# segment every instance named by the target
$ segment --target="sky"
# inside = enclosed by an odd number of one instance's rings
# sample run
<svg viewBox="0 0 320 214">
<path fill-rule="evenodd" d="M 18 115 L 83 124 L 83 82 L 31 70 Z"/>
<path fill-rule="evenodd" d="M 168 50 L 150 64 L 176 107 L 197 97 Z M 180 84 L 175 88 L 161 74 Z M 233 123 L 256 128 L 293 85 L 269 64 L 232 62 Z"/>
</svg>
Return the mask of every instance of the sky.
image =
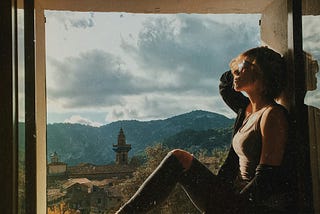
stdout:
<svg viewBox="0 0 320 214">
<path fill-rule="evenodd" d="M 47 103 L 48 123 L 62 122 L 79 123 L 95 126 L 99 126 L 119 120 L 148 120 L 163 119 L 194 110 L 204 110 L 219 113 L 231 118 L 236 116 L 223 102 L 219 95 L 218 89 L 219 79 L 222 73 L 228 69 L 229 61 L 243 51 L 260 45 L 259 23 L 260 15 L 245 15 L 179 14 L 167 15 L 155 14 L 151 15 L 143 14 L 115 13 L 85 13 L 46 11 Z M 320 60 L 320 44 L 316 36 L 320 33 L 319 25 L 313 19 L 305 21 L 306 26 L 304 36 L 309 42 L 305 42 L 305 47 L 313 53 Z M 308 103 L 319 103 L 319 90 L 309 96 Z"/>
</svg>

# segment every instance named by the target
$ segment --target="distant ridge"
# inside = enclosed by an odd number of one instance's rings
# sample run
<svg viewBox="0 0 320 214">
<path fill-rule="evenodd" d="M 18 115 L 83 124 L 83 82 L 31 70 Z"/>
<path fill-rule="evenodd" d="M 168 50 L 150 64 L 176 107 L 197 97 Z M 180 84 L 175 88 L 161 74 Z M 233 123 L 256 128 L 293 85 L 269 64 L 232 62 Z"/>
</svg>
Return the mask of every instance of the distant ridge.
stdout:
<svg viewBox="0 0 320 214">
<path fill-rule="evenodd" d="M 130 120 L 118 121 L 99 127 L 93 127 L 86 125 L 63 123 L 47 124 L 47 151 L 48 157 L 56 150 L 61 160 L 71 165 L 75 165 L 83 162 L 97 164 L 107 164 L 115 160 L 115 154 L 112 149 L 112 144 L 116 143 L 120 127 L 122 127 L 126 136 L 127 143 L 132 145 L 132 149 L 129 153 L 130 156 L 140 153 L 148 146 L 154 145 L 155 143 L 164 142 L 164 140 L 176 135 L 187 130 L 193 130 L 194 132 L 205 131 L 212 129 L 221 129 L 230 128 L 234 121 L 220 114 L 201 110 L 197 110 L 171 117 L 167 119 L 159 120 L 144 121 Z M 211 140 L 215 137 L 211 135 Z"/>
</svg>

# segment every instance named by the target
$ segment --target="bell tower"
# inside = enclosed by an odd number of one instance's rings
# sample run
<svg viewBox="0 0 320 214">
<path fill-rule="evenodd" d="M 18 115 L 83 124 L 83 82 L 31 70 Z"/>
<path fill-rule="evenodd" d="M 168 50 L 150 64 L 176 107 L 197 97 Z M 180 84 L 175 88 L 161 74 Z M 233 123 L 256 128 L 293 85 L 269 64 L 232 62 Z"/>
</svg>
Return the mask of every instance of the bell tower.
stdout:
<svg viewBox="0 0 320 214">
<path fill-rule="evenodd" d="M 126 139 L 122 128 L 121 127 L 118 136 L 118 140 L 117 144 L 113 144 L 113 149 L 116 153 L 116 163 L 121 165 L 125 165 L 128 164 L 128 153 L 131 149 L 131 144 L 126 144 Z"/>
<path fill-rule="evenodd" d="M 58 163 L 59 161 L 59 160 L 58 156 L 56 152 L 55 151 L 52 155 L 51 153 L 50 160 L 51 158 L 51 163 Z"/>
</svg>

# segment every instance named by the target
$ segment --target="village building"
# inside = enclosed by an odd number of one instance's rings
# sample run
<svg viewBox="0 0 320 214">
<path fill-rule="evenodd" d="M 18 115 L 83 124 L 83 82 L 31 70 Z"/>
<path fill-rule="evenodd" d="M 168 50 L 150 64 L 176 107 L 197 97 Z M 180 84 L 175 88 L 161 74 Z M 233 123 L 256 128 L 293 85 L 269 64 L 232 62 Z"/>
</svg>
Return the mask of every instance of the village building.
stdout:
<svg viewBox="0 0 320 214">
<path fill-rule="evenodd" d="M 48 208 L 58 206 L 62 203 L 67 205 L 67 209 L 78 210 L 82 213 L 108 213 L 112 210 L 118 207 L 121 202 L 122 198 L 121 194 L 114 188 L 115 179 L 105 179 L 101 181 L 92 181 L 86 178 L 76 178 L 74 179 L 70 179 L 64 182 L 59 188 L 53 189 L 49 189 L 47 194 L 48 200 Z"/>
<path fill-rule="evenodd" d="M 134 172 L 134 167 L 133 167 L 129 165 L 120 165 L 120 166 L 115 164 L 101 165 L 96 165 L 87 163 L 83 163 L 75 166 L 71 166 L 67 168 L 68 176 L 70 178 L 78 178 L 85 177 L 89 179 L 93 179 L 100 180 L 108 178 L 115 178 L 122 179 L 131 177 L 133 172 Z"/>
<path fill-rule="evenodd" d="M 100 180 L 108 178 L 126 178 L 131 177 L 135 169 L 136 168 L 128 163 L 128 153 L 131 149 L 131 144 L 127 144 L 124 132 L 121 127 L 118 136 L 118 140 L 117 144 L 113 144 L 113 149 L 116 154 L 115 164 L 98 165 L 87 163 L 81 163 L 75 166 L 69 166 L 65 163 L 59 161 L 58 153 L 54 152 L 50 157 L 52 162 L 48 164 L 47 169 L 48 182 L 55 180 L 70 178 L 80 178 L 84 177 L 90 179 L 96 180 Z"/>
<path fill-rule="evenodd" d="M 131 144 L 127 144 L 124 132 L 121 127 L 118 136 L 117 144 L 113 144 L 113 149 L 116 153 L 115 164 L 100 165 L 96 165 L 88 163 L 82 163 L 78 165 L 74 166 L 67 166 L 67 173 L 69 178 L 78 178 L 85 177 L 89 179 L 94 179 L 99 180 L 109 178 L 116 178 L 120 179 L 127 178 L 131 177 L 135 169 L 136 168 L 128 163 L 128 153 L 131 149 Z"/>
<path fill-rule="evenodd" d="M 55 152 L 50 156 L 51 160 L 47 167 L 48 186 L 47 197 L 48 208 L 53 207 L 63 203 L 67 204 L 68 208 L 75 210 L 79 210 L 82 213 L 107 213 L 111 210 L 119 206 L 122 200 L 122 196 L 114 185 L 124 179 L 130 178 L 135 170 L 135 166 L 128 164 L 128 153 L 131 149 L 131 144 L 126 144 L 126 140 L 123 129 L 121 128 L 118 135 L 118 140 L 117 144 L 113 144 L 113 149 L 116 153 L 116 157 L 115 164 L 100 165 L 96 165 L 88 163 L 82 163 L 75 166 L 67 166 L 67 164 L 59 161 L 58 154 Z"/>
<path fill-rule="evenodd" d="M 128 153 L 131 149 L 131 144 L 126 144 L 126 139 L 122 128 L 121 127 L 118 137 L 118 143 L 113 145 L 113 149 L 116 153 L 116 163 L 119 165 L 127 165 L 128 163 Z"/>
<path fill-rule="evenodd" d="M 62 180 L 67 178 L 67 164 L 63 162 L 60 162 L 59 159 L 58 155 L 55 151 L 50 157 L 51 161 L 47 166 L 48 184 L 52 183 L 55 180 Z"/>
</svg>

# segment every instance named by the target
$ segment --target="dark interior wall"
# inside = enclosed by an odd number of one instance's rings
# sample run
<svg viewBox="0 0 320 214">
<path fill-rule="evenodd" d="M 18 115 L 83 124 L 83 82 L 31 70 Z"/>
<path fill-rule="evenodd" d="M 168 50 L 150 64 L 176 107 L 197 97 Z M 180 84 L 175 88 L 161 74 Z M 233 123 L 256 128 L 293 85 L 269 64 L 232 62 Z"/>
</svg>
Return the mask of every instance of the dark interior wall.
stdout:
<svg viewBox="0 0 320 214">
<path fill-rule="evenodd" d="M 2 185 L 2 191 L 1 195 L 6 196 L 1 198 L 0 209 L 2 213 L 16 213 L 17 209 L 17 142 L 16 135 L 17 125 L 15 107 L 16 94 L 15 91 L 15 81 L 16 57 L 15 52 L 16 30 L 15 26 L 16 22 L 15 13 L 15 2 L 10 0 L 2 0 L 0 3 L 0 12 L 1 16 L 0 21 L 1 30 L 0 39 L 0 72 L 1 76 L 0 81 L 0 118 L 1 122 L 0 129 L 0 168 L 1 172 L 0 181 Z"/>
</svg>

